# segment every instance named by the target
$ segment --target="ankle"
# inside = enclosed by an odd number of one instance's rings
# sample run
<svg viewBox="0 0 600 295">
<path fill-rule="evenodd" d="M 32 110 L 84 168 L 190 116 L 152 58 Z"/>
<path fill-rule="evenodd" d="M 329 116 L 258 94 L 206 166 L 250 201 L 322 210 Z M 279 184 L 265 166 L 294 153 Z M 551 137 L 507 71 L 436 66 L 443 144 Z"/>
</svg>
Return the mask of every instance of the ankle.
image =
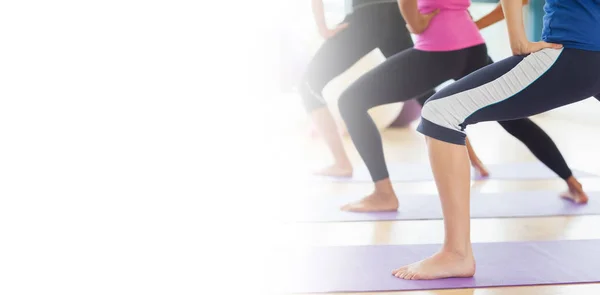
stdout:
<svg viewBox="0 0 600 295">
<path fill-rule="evenodd" d="M 570 190 L 581 190 L 582 188 L 581 182 L 580 184 L 577 180 L 577 179 L 572 176 L 570 176 L 566 181 L 568 186 Z"/>
<path fill-rule="evenodd" d="M 351 163 L 349 162 L 336 162 L 336 166 L 347 170 L 353 170 L 353 167 Z"/>
<path fill-rule="evenodd" d="M 394 195 L 395 197 L 395 193 L 391 182 L 389 178 L 385 178 L 385 179 L 375 182 L 375 192 L 376 194 L 385 195 Z"/>
<path fill-rule="evenodd" d="M 351 163 L 349 159 L 347 157 L 343 157 L 339 158 L 336 157 L 335 161 L 334 162 L 334 166 L 342 168 L 351 169 L 353 168 Z"/>
<path fill-rule="evenodd" d="M 463 243 L 458 244 L 456 243 L 453 244 L 448 242 L 445 242 L 442 248 L 442 252 L 453 255 L 454 256 L 461 259 L 466 258 L 472 256 L 472 249 L 471 244 L 469 241 L 467 244 Z"/>
</svg>

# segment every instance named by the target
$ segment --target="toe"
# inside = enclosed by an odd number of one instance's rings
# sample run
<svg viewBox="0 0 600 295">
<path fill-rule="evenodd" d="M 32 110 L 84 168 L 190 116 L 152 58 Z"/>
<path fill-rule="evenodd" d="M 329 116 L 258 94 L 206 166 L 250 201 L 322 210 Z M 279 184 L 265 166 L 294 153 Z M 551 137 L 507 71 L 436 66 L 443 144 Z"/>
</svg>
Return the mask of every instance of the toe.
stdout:
<svg viewBox="0 0 600 295">
<path fill-rule="evenodd" d="M 360 212 L 360 207 L 356 204 L 350 204 L 346 206 L 345 205 L 344 211 L 353 212 Z"/>
<path fill-rule="evenodd" d="M 342 210 L 347 211 L 354 211 L 354 210 L 357 205 L 357 203 L 349 203 L 347 204 L 343 206 L 342 205 Z"/>
<path fill-rule="evenodd" d="M 401 272 L 405 271 L 407 268 L 405 267 L 402 267 L 398 268 L 394 270 L 393 269 L 393 273 L 394 275 Z"/>
</svg>

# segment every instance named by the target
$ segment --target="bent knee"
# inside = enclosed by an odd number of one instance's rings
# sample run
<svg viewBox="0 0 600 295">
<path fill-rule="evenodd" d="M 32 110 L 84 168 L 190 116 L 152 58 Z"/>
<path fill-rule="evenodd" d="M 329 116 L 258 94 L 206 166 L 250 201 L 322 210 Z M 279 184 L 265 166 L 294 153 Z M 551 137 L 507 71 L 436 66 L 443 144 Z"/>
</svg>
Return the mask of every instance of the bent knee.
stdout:
<svg viewBox="0 0 600 295">
<path fill-rule="evenodd" d="M 299 92 L 302 99 L 302 102 L 307 112 L 311 112 L 321 108 L 326 107 L 327 103 L 322 95 L 322 89 L 317 90 L 308 82 L 303 82 L 299 87 Z"/>
<path fill-rule="evenodd" d="M 338 100 L 338 107 L 341 115 L 344 117 L 350 116 L 356 112 L 361 111 L 362 107 L 361 106 L 360 99 L 357 92 L 350 87 L 343 91 Z"/>
<path fill-rule="evenodd" d="M 450 143 L 462 145 L 465 145 L 466 136 L 462 122 L 459 121 L 458 116 L 454 113 L 452 108 L 447 107 L 437 101 L 432 101 L 430 100 L 423 106 L 421 114 L 422 114 L 422 119 L 417 130 L 426 136 Z"/>
<path fill-rule="evenodd" d="M 457 113 L 456 115 L 455 109 L 451 107 L 446 106 L 442 101 L 438 100 L 433 101 L 429 100 L 424 105 L 422 109 L 421 114 L 422 118 L 432 123 L 440 126 L 446 128 L 458 131 L 463 131 L 466 126 L 463 125 L 463 121 Z"/>
<path fill-rule="evenodd" d="M 348 95 L 346 91 L 344 91 L 337 101 L 337 105 L 341 116 L 346 118 L 349 114 L 353 112 L 353 109 L 351 99 L 349 95 Z"/>
</svg>

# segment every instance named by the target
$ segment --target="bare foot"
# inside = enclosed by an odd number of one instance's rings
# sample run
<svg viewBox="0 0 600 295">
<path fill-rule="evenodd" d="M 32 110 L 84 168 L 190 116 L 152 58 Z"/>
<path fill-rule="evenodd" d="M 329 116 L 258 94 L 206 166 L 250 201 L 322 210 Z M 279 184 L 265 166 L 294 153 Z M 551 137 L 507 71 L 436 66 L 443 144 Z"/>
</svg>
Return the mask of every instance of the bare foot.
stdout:
<svg viewBox="0 0 600 295">
<path fill-rule="evenodd" d="M 475 169 L 475 174 L 477 178 L 486 178 L 490 175 L 488 170 L 487 169 L 479 159 L 478 159 L 471 162 L 472 167 Z"/>
<path fill-rule="evenodd" d="M 571 176 L 567 181 L 567 182 L 569 189 L 568 191 L 561 194 L 562 199 L 563 198 L 579 204 L 583 204 L 588 202 L 588 198 L 587 194 L 583 191 L 582 185 L 573 177 Z"/>
<path fill-rule="evenodd" d="M 472 277 L 475 273 L 475 261 L 471 250 L 467 255 L 459 255 L 459 254 L 442 250 L 430 257 L 421 261 L 408 265 L 392 271 L 392 274 L 398 278 L 408 280 L 428 280 L 458 277 Z"/>
<path fill-rule="evenodd" d="M 351 177 L 353 174 L 353 169 L 351 165 L 344 165 L 334 164 L 334 165 L 327 167 L 313 173 L 313 174 L 322 176 L 341 177 Z"/>
<path fill-rule="evenodd" d="M 341 210 L 345 211 L 356 212 L 376 212 L 397 211 L 399 206 L 398 199 L 394 193 L 384 193 L 376 192 L 356 202 L 350 203 L 342 207 Z"/>
</svg>

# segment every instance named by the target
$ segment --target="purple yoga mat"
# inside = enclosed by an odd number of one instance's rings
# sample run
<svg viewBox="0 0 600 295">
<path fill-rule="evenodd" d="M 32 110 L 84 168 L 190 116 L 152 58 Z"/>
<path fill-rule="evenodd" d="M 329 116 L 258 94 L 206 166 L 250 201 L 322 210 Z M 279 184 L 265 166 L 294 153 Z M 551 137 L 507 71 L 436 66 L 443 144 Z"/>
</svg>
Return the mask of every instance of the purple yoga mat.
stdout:
<svg viewBox="0 0 600 295">
<path fill-rule="evenodd" d="M 485 166 L 490 170 L 490 175 L 489 179 L 504 180 L 535 180 L 554 179 L 559 177 L 556 174 L 540 162 L 528 162 L 526 163 L 514 163 L 494 164 Z M 395 182 L 426 181 L 432 181 L 434 178 L 429 164 L 425 163 L 390 163 L 388 168 L 391 180 Z M 349 178 L 328 177 L 314 176 L 313 179 L 341 182 L 372 182 L 371 178 L 366 167 L 361 166 L 356 168 L 353 177 Z M 593 177 L 597 175 L 582 171 L 573 170 L 573 174 L 577 177 Z M 476 175 L 472 172 L 472 178 L 479 179 Z"/>
<path fill-rule="evenodd" d="M 585 283 L 600 282 L 600 256 L 595 254 L 600 247 L 600 240 L 579 240 L 573 241 L 482 243 L 473 245 L 474 253 L 477 263 L 477 270 L 474 278 L 461 278 L 424 281 L 409 281 L 396 278 L 390 274 L 392 270 L 425 258 L 436 252 L 441 245 L 406 245 L 321 247 L 286 253 L 287 264 L 283 272 L 285 290 L 291 293 L 347 292 L 424 290 L 515 286 Z"/>
<path fill-rule="evenodd" d="M 442 219 L 441 205 L 437 195 L 399 195 L 400 209 L 396 212 L 362 213 L 345 212 L 338 209 L 344 204 L 358 200 L 361 196 L 338 195 L 340 196 L 326 196 L 315 198 L 298 199 L 287 202 L 286 206 L 290 206 L 286 218 L 288 222 L 341 222 L 366 221 L 416 220 Z M 537 217 L 549 216 L 596 215 L 600 214 L 600 192 L 588 192 L 590 199 L 587 204 L 577 204 L 559 197 L 560 193 L 555 191 L 523 191 L 519 192 L 495 193 L 472 193 L 471 202 L 471 218 Z"/>
</svg>

